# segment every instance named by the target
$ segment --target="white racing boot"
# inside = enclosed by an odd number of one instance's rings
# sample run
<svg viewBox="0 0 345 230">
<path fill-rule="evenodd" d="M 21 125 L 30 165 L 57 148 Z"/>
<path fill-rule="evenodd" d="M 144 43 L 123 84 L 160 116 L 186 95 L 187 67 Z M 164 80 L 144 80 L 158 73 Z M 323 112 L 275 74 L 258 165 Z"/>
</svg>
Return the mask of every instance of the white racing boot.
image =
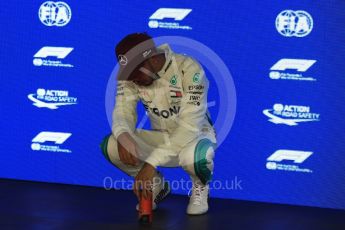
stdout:
<svg viewBox="0 0 345 230">
<path fill-rule="evenodd" d="M 161 173 L 157 172 L 157 174 L 154 178 L 153 180 L 152 195 L 153 196 L 152 199 L 153 203 L 152 205 L 152 209 L 155 210 L 157 209 L 157 204 L 163 200 L 170 192 L 170 188 L 168 182 L 166 182 L 165 183 L 164 178 Z M 136 205 L 136 210 L 139 211 L 139 204 Z"/>
<path fill-rule="evenodd" d="M 208 210 L 208 201 L 209 189 L 209 185 L 205 185 L 199 180 L 197 180 L 193 179 L 193 184 L 192 193 L 186 212 L 190 215 L 200 215 L 206 213 Z"/>
</svg>

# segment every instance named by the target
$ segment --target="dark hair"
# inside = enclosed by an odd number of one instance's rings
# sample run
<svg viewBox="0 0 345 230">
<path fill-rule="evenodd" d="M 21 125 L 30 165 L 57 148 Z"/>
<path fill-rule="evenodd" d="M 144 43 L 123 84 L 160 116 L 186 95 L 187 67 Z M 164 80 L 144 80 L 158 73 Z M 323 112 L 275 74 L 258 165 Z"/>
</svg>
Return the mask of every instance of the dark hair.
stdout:
<svg viewBox="0 0 345 230">
<path fill-rule="evenodd" d="M 152 42 L 152 47 L 154 47 L 155 46 L 151 36 L 150 37 L 147 33 L 143 32 L 144 33 L 133 33 L 126 36 L 118 43 L 115 49 L 116 55 L 116 57 L 119 57 L 119 55 L 123 55 L 133 48 L 139 44 L 148 40 L 151 40 Z"/>
</svg>

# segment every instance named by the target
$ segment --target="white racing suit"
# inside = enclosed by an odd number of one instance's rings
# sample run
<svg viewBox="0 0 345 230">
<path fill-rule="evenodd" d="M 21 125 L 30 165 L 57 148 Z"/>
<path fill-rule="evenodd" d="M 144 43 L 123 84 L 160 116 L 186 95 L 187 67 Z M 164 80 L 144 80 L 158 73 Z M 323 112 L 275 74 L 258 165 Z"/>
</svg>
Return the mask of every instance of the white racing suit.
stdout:
<svg viewBox="0 0 345 230">
<path fill-rule="evenodd" d="M 208 82 L 203 69 L 198 62 L 187 56 L 173 53 L 168 44 L 157 47 L 165 53 L 166 61 L 162 69 L 157 74 L 161 77 L 148 86 L 139 86 L 130 81 L 120 80 L 118 82 L 115 108 L 113 114 L 112 134 L 106 136 L 101 145 L 103 153 L 110 162 L 134 178 L 140 170 L 145 161 L 155 167 L 160 166 L 173 167 L 182 166 L 189 174 L 193 178 L 197 177 L 205 184 L 211 180 L 213 169 L 213 161 L 216 144 L 215 133 L 207 109 L 207 102 Z M 119 158 L 116 140 L 120 134 L 127 131 L 136 141 L 139 146 L 141 163 L 137 166 L 123 164 Z M 152 130 L 146 130 L 136 129 L 137 116 L 136 107 L 139 100 L 143 103 L 151 123 Z"/>
</svg>

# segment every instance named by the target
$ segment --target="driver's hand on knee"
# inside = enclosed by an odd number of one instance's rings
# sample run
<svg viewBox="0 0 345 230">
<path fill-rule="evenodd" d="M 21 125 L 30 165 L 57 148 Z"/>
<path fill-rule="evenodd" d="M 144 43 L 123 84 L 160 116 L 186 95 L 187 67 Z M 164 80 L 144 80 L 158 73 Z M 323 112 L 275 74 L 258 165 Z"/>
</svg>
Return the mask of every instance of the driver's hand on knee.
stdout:
<svg viewBox="0 0 345 230">
<path fill-rule="evenodd" d="M 117 140 L 117 144 L 119 156 L 120 160 L 125 164 L 135 166 L 139 165 L 138 152 L 138 146 L 134 139 L 130 136 L 130 134 L 126 132 L 127 133 L 124 133 L 120 134 Z"/>
</svg>

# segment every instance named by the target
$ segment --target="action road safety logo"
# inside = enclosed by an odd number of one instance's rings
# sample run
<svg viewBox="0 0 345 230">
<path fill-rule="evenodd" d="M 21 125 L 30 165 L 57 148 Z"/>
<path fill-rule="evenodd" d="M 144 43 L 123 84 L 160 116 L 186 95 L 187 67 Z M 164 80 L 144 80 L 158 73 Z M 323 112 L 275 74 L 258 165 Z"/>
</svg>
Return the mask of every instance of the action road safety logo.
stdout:
<svg viewBox="0 0 345 230">
<path fill-rule="evenodd" d="M 315 122 L 320 120 L 320 114 L 311 112 L 311 108 L 309 106 L 293 105 L 274 104 L 272 109 L 267 109 L 263 110 L 263 114 L 267 116 L 269 118 L 268 122 L 269 121 L 275 124 L 282 124 L 290 126 L 296 126 L 300 123 L 311 122 Z"/>
</svg>

